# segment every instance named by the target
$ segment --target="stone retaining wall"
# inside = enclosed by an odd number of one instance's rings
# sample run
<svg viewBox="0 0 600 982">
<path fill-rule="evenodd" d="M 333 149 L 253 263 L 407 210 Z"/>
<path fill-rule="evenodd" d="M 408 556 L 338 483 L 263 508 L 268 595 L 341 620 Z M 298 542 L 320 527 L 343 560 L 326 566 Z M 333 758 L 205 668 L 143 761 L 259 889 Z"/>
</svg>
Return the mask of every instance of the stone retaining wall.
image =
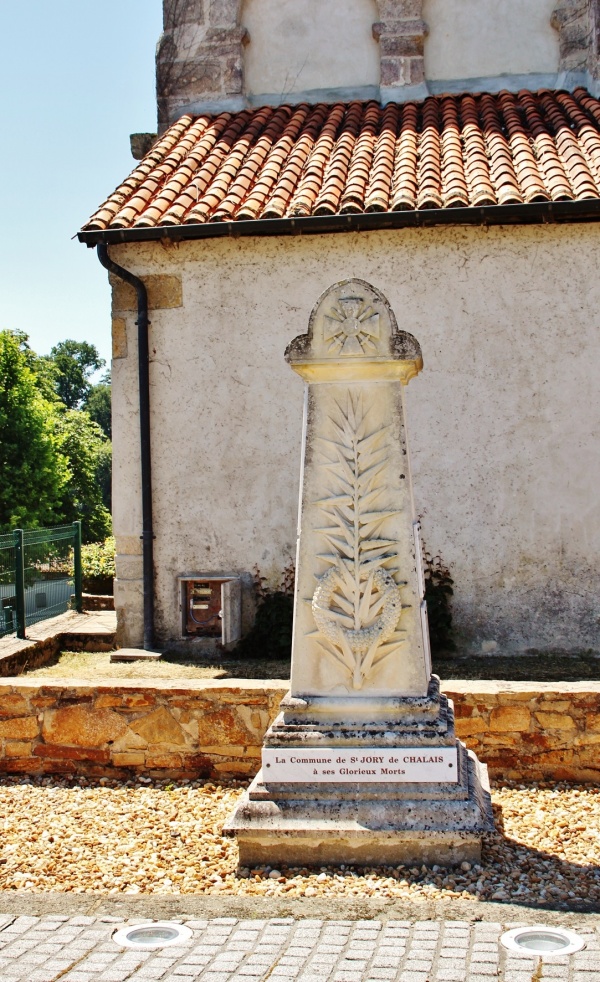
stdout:
<svg viewBox="0 0 600 982">
<path fill-rule="evenodd" d="M 101 594 L 83 593 L 82 598 L 83 611 L 111 611 L 115 609 L 114 604 L 114 594 Z"/>
<path fill-rule="evenodd" d="M 128 776 L 132 771 L 155 777 L 252 776 L 258 769 L 263 735 L 274 716 L 287 686 L 283 683 L 244 680 L 241 684 L 225 684 L 219 680 L 150 683 L 119 680 L 98 685 L 57 680 L 48 686 L 39 679 L 14 679 L 0 686 L 0 770 L 30 774 L 60 773 L 94 776 Z"/>
<path fill-rule="evenodd" d="M 99 685 L 57 680 L 48 686 L 39 679 L 12 678 L 0 685 L 0 771 L 27 774 L 75 774 L 97 777 L 130 775 L 136 772 L 155 777 L 249 777 L 258 770 L 263 733 L 276 714 L 287 684 L 276 681 L 185 680 L 172 683 L 116 680 Z M 442 687 L 454 701 L 458 735 L 488 764 L 493 777 L 529 780 L 551 779 L 600 783 L 600 683 L 551 684 L 449 681 Z"/>
<path fill-rule="evenodd" d="M 61 650 L 62 634 L 37 640 L 33 640 L 28 643 L 15 641 L 11 644 L 9 652 L 5 653 L 0 650 L 0 677 L 11 677 L 25 671 L 31 671 L 56 661 Z"/>
<path fill-rule="evenodd" d="M 520 683 L 501 681 L 449 681 L 443 683 L 443 690 L 454 700 L 457 735 L 488 765 L 491 776 L 500 778 L 536 780 L 550 779 L 600 783 L 600 682 L 560 683 Z"/>
<path fill-rule="evenodd" d="M 61 651 L 107 652 L 115 648 L 115 632 L 100 637 L 93 629 L 90 633 L 62 631 L 57 630 L 57 633 L 52 633 L 47 636 L 20 641 L 11 637 L 6 643 L 6 653 L 0 648 L 0 678 L 11 678 L 20 673 L 37 669 L 56 662 Z"/>
</svg>

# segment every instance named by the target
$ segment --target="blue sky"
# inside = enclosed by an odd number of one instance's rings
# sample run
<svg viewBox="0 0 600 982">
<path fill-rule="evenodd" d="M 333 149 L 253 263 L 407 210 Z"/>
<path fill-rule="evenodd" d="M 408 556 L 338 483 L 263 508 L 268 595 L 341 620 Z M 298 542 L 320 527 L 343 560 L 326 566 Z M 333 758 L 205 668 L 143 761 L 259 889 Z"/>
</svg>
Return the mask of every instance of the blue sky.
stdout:
<svg viewBox="0 0 600 982">
<path fill-rule="evenodd" d="M 162 27 L 162 1 L 158 0 L 23 0 L 2 6 L 3 50 L 0 62 L 0 116 L 2 137 L 0 195 L 0 328 L 17 328 L 29 333 L 31 346 L 42 355 L 58 342 L 68 338 L 93 342 L 105 359 L 110 359 L 110 301 L 107 277 L 94 252 L 71 238 L 96 207 L 135 166 L 129 150 L 129 133 L 155 130 L 154 50 Z"/>
</svg>

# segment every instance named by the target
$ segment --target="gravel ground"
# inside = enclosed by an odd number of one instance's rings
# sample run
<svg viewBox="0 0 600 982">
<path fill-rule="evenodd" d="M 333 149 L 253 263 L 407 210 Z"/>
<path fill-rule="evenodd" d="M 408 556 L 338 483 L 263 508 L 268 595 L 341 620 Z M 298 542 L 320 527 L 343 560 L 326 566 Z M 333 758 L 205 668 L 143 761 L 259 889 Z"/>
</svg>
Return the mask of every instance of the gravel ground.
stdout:
<svg viewBox="0 0 600 982">
<path fill-rule="evenodd" d="M 14 778 L 0 782 L 0 889 L 36 892 L 226 896 L 403 899 L 413 901 L 439 901 L 454 898 L 571 906 L 583 901 L 597 905 L 600 899 L 600 789 L 567 785 L 504 785 L 493 788 L 497 833 L 487 836 L 481 864 L 449 870 L 437 867 L 324 868 L 236 870 L 237 852 L 235 841 L 221 836 L 221 827 L 243 790 L 241 783 L 218 785 L 202 781 L 173 784 L 144 780 L 128 782 Z"/>
</svg>

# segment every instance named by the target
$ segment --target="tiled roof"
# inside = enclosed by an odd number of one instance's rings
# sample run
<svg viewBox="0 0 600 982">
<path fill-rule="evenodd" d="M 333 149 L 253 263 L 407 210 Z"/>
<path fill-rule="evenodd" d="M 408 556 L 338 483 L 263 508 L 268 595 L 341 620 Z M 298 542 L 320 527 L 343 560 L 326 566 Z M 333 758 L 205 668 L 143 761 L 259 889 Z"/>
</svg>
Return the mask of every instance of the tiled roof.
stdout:
<svg viewBox="0 0 600 982">
<path fill-rule="evenodd" d="M 84 226 L 84 230 L 149 229 L 194 224 L 346 214 L 600 199 L 600 102 L 582 88 L 573 92 L 549 91 L 429 97 L 421 103 L 379 105 L 375 102 L 267 107 L 217 115 L 185 116 L 172 125 L 143 160 Z"/>
</svg>

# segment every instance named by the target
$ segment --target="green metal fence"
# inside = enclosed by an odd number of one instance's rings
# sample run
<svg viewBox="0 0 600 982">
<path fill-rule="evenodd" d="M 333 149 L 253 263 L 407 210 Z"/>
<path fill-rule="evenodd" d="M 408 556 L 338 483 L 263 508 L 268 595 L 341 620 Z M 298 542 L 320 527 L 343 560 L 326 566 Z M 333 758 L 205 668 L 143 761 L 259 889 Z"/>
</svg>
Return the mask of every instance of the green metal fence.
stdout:
<svg viewBox="0 0 600 982">
<path fill-rule="evenodd" d="M 25 638 L 26 627 L 64 612 L 74 604 L 77 611 L 82 611 L 81 521 L 68 525 L 45 529 L 27 530 L 18 529 L 0 536 L 0 636 L 15 633 L 20 638 Z"/>
</svg>

